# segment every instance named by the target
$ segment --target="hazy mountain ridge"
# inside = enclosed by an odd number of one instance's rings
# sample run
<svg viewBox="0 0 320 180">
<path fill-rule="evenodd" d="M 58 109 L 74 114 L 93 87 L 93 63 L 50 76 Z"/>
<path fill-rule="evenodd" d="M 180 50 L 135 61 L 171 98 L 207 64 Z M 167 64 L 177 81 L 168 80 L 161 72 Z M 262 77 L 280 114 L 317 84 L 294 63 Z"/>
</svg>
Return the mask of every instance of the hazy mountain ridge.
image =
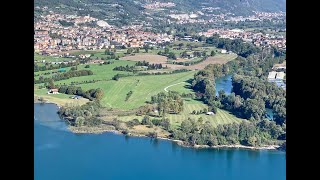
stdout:
<svg viewBox="0 0 320 180">
<path fill-rule="evenodd" d="M 150 0 L 123 0 L 119 1 L 111 0 L 35 0 L 34 2 L 35 6 L 47 6 L 51 10 L 58 12 L 67 13 L 72 13 L 80 15 L 85 15 L 89 14 L 100 19 L 117 19 L 121 24 L 134 20 L 142 20 L 145 18 L 143 5 L 147 3 L 155 2 Z M 231 13 L 235 15 L 249 15 L 253 14 L 253 11 L 278 12 L 281 11 L 286 12 L 286 0 L 155 0 L 161 2 L 173 2 L 177 5 L 169 9 L 174 9 L 178 12 L 185 13 L 187 12 L 198 11 L 202 9 L 202 7 L 210 7 L 221 8 L 214 12 L 219 13 Z"/>
</svg>

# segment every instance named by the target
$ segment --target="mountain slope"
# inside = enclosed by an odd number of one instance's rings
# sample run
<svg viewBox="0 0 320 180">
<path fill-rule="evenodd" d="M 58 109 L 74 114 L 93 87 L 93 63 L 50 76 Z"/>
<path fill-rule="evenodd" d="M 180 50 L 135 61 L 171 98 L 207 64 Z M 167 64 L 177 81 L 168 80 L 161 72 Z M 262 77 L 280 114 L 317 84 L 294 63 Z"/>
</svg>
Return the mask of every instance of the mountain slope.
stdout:
<svg viewBox="0 0 320 180">
<path fill-rule="evenodd" d="M 75 13 L 82 15 L 90 14 L 91 16 L 96 17 L 102 19 L 118 19 L 122 23 L 126 24 L 126 21 L 143 19 L 145 15 L 143 13 L 144 9 L 143 6 L 144 4 L 152 2 L 151 0 L 35 0 L 34 2 L 35 6 L 47 6 L 52 10 L 60 12 Z M 211 7 L 220 8 L 219 13 L 231 13 L 237 15 L 248 15 L 253 14 L 253 11 L 260 11 L 273 12 L 286 11 L 286 0 L 155 0 L 161 2 L 172 2 L 176 3 L 176 6 L 172 8 L 184 13 L 188 12 L 201 10 L 202 7 Z"/>
</svg>

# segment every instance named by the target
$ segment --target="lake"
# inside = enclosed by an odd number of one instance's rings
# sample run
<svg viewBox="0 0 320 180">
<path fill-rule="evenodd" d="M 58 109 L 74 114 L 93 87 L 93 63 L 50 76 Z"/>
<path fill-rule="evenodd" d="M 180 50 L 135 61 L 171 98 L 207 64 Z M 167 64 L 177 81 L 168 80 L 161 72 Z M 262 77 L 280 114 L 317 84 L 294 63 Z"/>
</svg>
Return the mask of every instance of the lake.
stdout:
<svg viewBox="0 0 320 180">
<path fill-rule="evenodd" d="M 59 119 L 57 113 L 58 108 L 53 104 L 34 104 L 34 170 L 35 180 L 125 180 L 130 179 L 149 180 L 172 179 L 176 180 L 181 179 L 193 179 L 242 180 L 286 180 L 286 159 L 285 152 L 264 150 L 260 151 L 233 149 L 199 149 L 185 148 L 165 140 L 155 140 L 148 138 L 128 137 L 121 135 L 116 135 L 111 133 L 97 134 L 74 134 L 68 131 L 67 127 L 63 121 Z"/>
</svg>

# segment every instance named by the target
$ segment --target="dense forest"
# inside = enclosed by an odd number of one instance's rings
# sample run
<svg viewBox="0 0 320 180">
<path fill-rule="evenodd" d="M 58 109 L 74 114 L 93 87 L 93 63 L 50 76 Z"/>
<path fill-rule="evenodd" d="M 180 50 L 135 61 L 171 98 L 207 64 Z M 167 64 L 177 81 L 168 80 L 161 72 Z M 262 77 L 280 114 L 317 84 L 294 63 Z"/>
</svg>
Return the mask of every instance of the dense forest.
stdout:
<svg viewBox="0 0 320 180">
<path fill-rule="evenodd" d="M 100 111 L 101 107 L 100 103 L 97 101 L 92 101 L 80 106 L 71 106 L 61 107 L 58 112 L 59 116 L 66 120 L 70 125 L 79 127 L 82 126 L 96 126 L 101 124 L 102 120 L 97 117 Z"/>
<path fill-rule="evenodd" d="M 197 121 L 189 119 L 186 126 L 181 124 L 181 129 L 173 133 L 174 138 L 187 141 L 191 144 L 220 144 L 233 144 L 238 142 L 244 145 L 251 145 L 268 144 L 277 140 L 284 140 L 286 136 L 285 134 L 286 126 L 286 91 L 272 83 L 267 81 L 266 77 L 274 64 L 283 62 L 285 58 L 285 52 L 279 50 L 275 48 L 271 48 L 264 51 L 251 52 L 247 57 L 240 57 L 223 65 L 215 64 L 208 65 L 205 69 L 196 73 L 192 82 L 192 88 L 196 93 L 196 97 L 201 100 L 209 106 L 209 110 L 213 111 L 217 108 L 221 108 L 231 112 L 238 117 L 250 120 L 244 126 L 244 122 L 239 125 L 235 124 L 221 125 L 216 128 L 212 128 L 209 124 L 198 124 L 199 129 L 190 129 L 189 124 L 197 125 Z M 226 95 L 224 91 L 219 91 L 216 97 L 215 79 L 228 74 L 233 74 L 232 81 L 233 88 L 231 94 Z M 274 121 L 266 119 L 266 108 L 272 109 L 274 113 Z M 211 38 L 212 44 L 219 44 L 219 38 Z M 249 132 L 245 132 L 249 129 L 241 129 L 245 127 L 251 127 Z M 242 130 L 244 134 L 251 134 L 246 136 L 242 136 Z M 238 44 L 237 48 L 241 49 Z"/>
<path fill-rule="evenodd" d="M 244 41 L 240 39 L 236 39 L 232 40 L 227 38 L 219 38 L 219 35 L 213 35 L 212 37 L 206 38 L 206 43 L 209 44 L 210 44 L 218 48 L 226 49 L 227 51 L 231 51 L 243 57 L 247 57 L 252 54 L 261 52 L 260 51 L 260 49 L 252 44 L 247 43 L 243 42 Z"/>
<path fill-rule="evenodd" d="M 196 120 L 188 118 L 181 123 L 181 129 L 173 130 L 172 137 L 175 139 L 181 140 L 190 145 L 210 145 L 208 146 L 225 145 L 237 144 L 239 143 L 243 145 L 254 146 L 259 146 L 263 144 L 275 144 L 276 140 L 283 132 L 280 126 L 271 121 L 265 120 L 258 123 L 255 123 L 244 121 L 239 124 L 234 123 L 232 124 L 219 125 L 215 127 L 209 122 L 205 122 L 201 119 Z"/>
</svg>

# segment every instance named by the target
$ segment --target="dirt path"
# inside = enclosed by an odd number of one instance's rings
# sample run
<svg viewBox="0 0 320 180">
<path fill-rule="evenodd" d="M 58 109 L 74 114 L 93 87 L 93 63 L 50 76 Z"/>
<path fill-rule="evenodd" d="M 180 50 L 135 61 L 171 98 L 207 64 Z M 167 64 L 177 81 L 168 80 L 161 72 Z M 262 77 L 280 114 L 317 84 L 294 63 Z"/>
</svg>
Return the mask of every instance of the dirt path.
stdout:
<svg viewBox="0 0 320 180">
<path fill-rule="evenodd" d="M 168 92 L 167 88 L 171 87 L 175 85 L 182 84 L 180 83 L 184 83 L 186 82 L 181 82 L 179 83 L 173 84 L 168 86 L 164 88 L 164 91 Z"/>
</svg>

